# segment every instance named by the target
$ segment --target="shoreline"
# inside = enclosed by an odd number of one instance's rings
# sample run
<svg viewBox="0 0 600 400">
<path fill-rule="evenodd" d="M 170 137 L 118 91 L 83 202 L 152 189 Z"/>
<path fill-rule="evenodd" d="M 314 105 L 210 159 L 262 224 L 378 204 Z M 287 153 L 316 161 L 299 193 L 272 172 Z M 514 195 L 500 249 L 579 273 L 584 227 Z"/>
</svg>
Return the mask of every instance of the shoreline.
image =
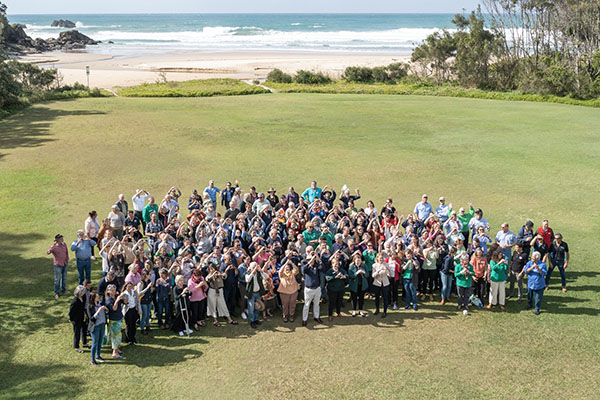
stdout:
<svg viewBox="0 0 600 400">
<path fill-rule="evenodd" d="M 230 78 L 247 81 L 264 80 L 272 69 L 278 68 L 287 73 L 293 73 L 301 69 L 324 72 L 334 78 L 338 78 L 347 66 L 365 66 L 370 67 L 386 65 L 397 62 L 407 62 L 410 58 L 410 54 L 402 53 L 365 53 L 349 54 L 312 52 L 256 51 L 224 51 L 220 52 L 176 51 L 165 53 L 129 55 L 121 54 L 101 54 L 83 50 L 70 52 L 56 51 L 25 55 L 16 58 L 20 61 L 32 63 L 41 67 L 56 67 L 61 74 L 64 84 L 87 83 L 85 67 L 90 65 L 90 87 L 97 87 L 103 89 L 111 89 L 118 87 L 138 85 L 146 82 L 154 83 L 163 72 L 169 81 L 182 81 L 195 79 Z"/>
</svg>

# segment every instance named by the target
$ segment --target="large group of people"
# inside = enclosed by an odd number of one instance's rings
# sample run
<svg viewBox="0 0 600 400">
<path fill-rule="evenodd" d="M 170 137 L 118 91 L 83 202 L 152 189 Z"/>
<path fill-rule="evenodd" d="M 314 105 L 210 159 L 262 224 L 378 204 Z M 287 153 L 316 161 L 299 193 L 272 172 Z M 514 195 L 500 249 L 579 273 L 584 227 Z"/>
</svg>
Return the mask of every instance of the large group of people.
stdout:
<svg viewBox="0 0 600 400">
<path fill-rule="evenodd" d="M 444 306 L 456 294 L 458 310 L 467 315 L 473 305 L 504 310 L 509 299 L 516 296 L 519 303 L 526 295 L 528 308 L 540 313 L 544 291 L 549 289 L 552 270 L 559 268 L 562 292 L 567 291 L 565 274 L 570 258 L 569 248 L 560 233 L 554 233 L 545 219 L 537 230 L 532 221 L 526 221 L 516 235 L 505 221 L 494 236 L 482 210 L 469 205 L 457 209 L 440 197 L 438 206 L 434 208 L 425 193 L 410 214 L 400 216 L 390 197 L 379 209 L 369 200 L 363 208 L 358 206 L 360 191 L 343 186 L 339 194 L 330 186 L 318 187 L 316 180 L 300 194 L 291 186 L 285 195 L 278 196 L 272 187 L 266 195 L 253 187 L 244 194 L 236 181 L 221 190 L 212 182 L 201 192 L 194 190 L 186 200 L 175 186 L 158 200 L 145 189 L 136 190 L 129 204 L 124 195 L 120 195 L 105 219 L 98 220 L 97 211 L 91 211 L 70 247 L 75 256 L 79 280 L 69 314 L 74 330 L 74 348 L 81 353 L 80 342 L 86 347 L 87 335 L 91 335 L 92 365 L 103 361 L 99 353 L 103 342 L 111 343 L 113 359 L 124 357 L 121 348 L 123 337 L 131 346 L 136 344 L 136 330 L 144 336 L 150 332 L 150 320 L 156 321 L 158 329 L 171 329 L 178 335 L 188 335 L 210 323 L 218 327 L 224 322 L 236 326 L 238 315 L 256 329 L 264 321 L 280 311 L 284 323 L 295 323 L 297 302 L 302 300 L 301 325 L 308 326 L 310 313 L 316 324 L 323 324 L 321 306 L 330 322 L 343 315 L 362 318 L 368 317 L 365 299 L 374 300 L 374 315 L 385 319 L 389 312 L 401 308 L 417 311 L 423 303 L 438 301 Z M 58 234 L 47 252 L 54 258 L 54 293 L 57 298 L 65 292 L 69 252 L 63 236 Z M 101 261 L 102 278 L 93 291 L 91 282 L 92 266 L 97 254 Z M 187 216 L 181 215 L 182 208 L 188 208 Z"/>
</svg>

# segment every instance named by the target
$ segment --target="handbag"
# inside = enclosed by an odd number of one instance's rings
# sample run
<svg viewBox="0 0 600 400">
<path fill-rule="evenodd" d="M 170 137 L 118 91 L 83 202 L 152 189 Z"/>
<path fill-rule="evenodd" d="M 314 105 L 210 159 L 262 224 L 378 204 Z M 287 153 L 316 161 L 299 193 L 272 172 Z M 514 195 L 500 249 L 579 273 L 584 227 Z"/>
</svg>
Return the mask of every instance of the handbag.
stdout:
<svg viewBox="0 0 600 400">
<path fill-rule="evenodd" d="M 265 310 L 265 306 L 264 302 L 260 299 L 256 299 L 254 305 L 255 311 L 261 312 Z"/>
</svg>

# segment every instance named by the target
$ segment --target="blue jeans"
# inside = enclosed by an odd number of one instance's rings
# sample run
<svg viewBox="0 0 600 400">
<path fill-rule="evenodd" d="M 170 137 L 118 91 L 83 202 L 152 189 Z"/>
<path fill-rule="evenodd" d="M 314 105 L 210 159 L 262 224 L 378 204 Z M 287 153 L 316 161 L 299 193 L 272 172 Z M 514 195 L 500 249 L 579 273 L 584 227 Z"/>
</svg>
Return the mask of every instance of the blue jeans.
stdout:
<svg viewBox="0 0 600 400">
<path fill-rule="evenodd" d="M 564 268 L 564 260 L 559 260 L 551 259 L 552 267 L 548 269 L 546 277 L 546 286 L 549 286 L 551 275 L 555 267 L 558 267 L 560 273 L 562 286 L 564 289 L 566 286 L 566 276 Z"/>
<path fill-rule="evenodd" d="M 68 265 L 60 266 L 54 265 L 54 292 L 57 296 L 59 292 L 63 293 L 66 292 L 66 288 L 67 274 Z"/>
<path fill-rule="evenodd" d="M 102 357 L 100 355 L 105 329 L 105 324 L 100 324 L 95 326 L 94 330 L 91 333 L 92 338 L 91 355 L 91 359 L 94 363 L 96 359 Z"/>
<path fill-rule="evenodd" d="M 164 310 L 165 318 L 165 323 L 168 324 L 170 323 L 170 302 L 168 298 L 164 298 L 166 299 L 158 299 L 157 304 L 158 324 L 160 325 L 158 326 L 163 325 L 163 319 L 162 321 L 163 312 Z"/>
<path fill-rule="evenodd" d="M 251 322 L 255 322 L 258 320 L 259 316 L 259 311 L 255 310 L 255 301 L 261 298 L 260 293 L 256 292 L 258 293 L 253 293 L 248 300 L 248 317 L 250 321 Z"/>
<path fill-rule="evenodd" d="M 83 284 L 84 279 L 91 280 L 91 259 L 77 259 L 77 267 L 79 278 L 79 285 Z"/>
<path fill-rule="evenodd" d="M 544 288 L 535 290 L 530 288 L 528 288 L 528 303 L 529 307 L 535 307 L 535 310 L 538 311 L 540 310 L 544 291 L 545 290 Z"/>
<path fill-rule="evenodd" d="M 445 274 L 444 272 L 440 272 L 440 276 L 442 285 L 441 294 L 442 299 L 449 299 L 452 287 L 453 275 L 451 274 Z"/>
<path fill-rule="evenodd" d="M 507 263 L 510 263 L 511 255 L 511 249 L 513 248 L 508 248 L 504 249 L 499 249 L 504 258 Z"/>
<path fill-rule="evenodd" d="M 413 307 L 416 311 L 417 307 L 417 300 L 416 289 L 413 284 L 412 279 L 403 279 L 404 289 L 405 292 L 406 306 L 408 309 L 413 303 Z"/>
<path fill-rule="evenodd" d="M 143 330 L 146 328 L 149 328 L 149 321 L 151 309 L 151 303 L 146 304 L 142 302 L 141 306 L 142 312 L 142 316 L 140 322 L 140 329 Z"/>
</svg>

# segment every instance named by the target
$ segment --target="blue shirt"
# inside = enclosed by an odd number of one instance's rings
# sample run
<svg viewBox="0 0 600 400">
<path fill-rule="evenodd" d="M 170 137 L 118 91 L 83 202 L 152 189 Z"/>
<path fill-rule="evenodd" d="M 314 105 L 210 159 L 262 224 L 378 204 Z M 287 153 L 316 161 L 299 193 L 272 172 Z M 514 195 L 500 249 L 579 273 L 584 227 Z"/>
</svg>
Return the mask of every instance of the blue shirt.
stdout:
<svg viewBox="0 0 600 400">
<path fill-rule="evenodd" d="M 320 273 L 322 270 L 322 264 L 317 261 L 315 264 L 316 268 L 309 267 L 308 263 L 302 266 L 302 272 L 304 276 L 305 282 L 305 287 L 310 288 L 315 288 L 320 287 Z"/>
<path fill-rule="evenodd" d="M 302 194 L 302 198 L 306 200 L 310 203 L 312 203 L 315 199 L 320 198 L 322 192 L 322 188 L 316 187 L 314 190 L 312 187 L 308 187 Z"/>
<path fill-rule="evenodd" d="M 547 268 L 545 263 L 540 261 L 537 263 L 542 272 L 541 275 L 535 267 L 529 272 L 527 270 L 533 266 L 533 260 L 529 260 L 525 266 L 524 271 L 528 276 L 527 285 L 528 289 L 537 290 L 544 289 L 546 285 L 545 278 L 547 272 Z"/>
<path fill-rule="evenodd" d="M 239 275 L 238 273 L 238 282 L 245 284 L 246 283 L 246 279 L 245 275 L 246 275 L 248 269 L 245 263 L 243 263 L 238 266 Z"/>
<path fill-rule="evenodd" d="M 82 243 L 77 244 L 78 239 L 72 242 L 71 250 L 75 252 L 77 259 L 87 259 L 91 258 L 92 254 L 92 249 L 97 243 L 93 240 L 82 240 Z"/>
<path fill-rule="evenodd" d="M 216 202 L 216 196 L 219 191 L 220 193 L 220 189 L 215 186 L 212 187 L 214 188 L 206 187 L 204 190 L 205 193 L 208 193 L 211 200 L 211 201 Z"/>
<path fill-rule="evenodd" d="M 445 205 L 441 205 L 436 208 L 435 215 L 443 222 L 444 222 L 450 217 L 448 216 L 449 210 L 449 206 L 444 204 Z"/>
<path fill-rule="evenodd" d="M 420 202 L 416 204 L 413 212 L 417 214 L 419 220 L 423 221 L 429 217 L 429 214 L 433 212 L 432 206 L 427 202 L 425 203 Z"/>
</svg>

